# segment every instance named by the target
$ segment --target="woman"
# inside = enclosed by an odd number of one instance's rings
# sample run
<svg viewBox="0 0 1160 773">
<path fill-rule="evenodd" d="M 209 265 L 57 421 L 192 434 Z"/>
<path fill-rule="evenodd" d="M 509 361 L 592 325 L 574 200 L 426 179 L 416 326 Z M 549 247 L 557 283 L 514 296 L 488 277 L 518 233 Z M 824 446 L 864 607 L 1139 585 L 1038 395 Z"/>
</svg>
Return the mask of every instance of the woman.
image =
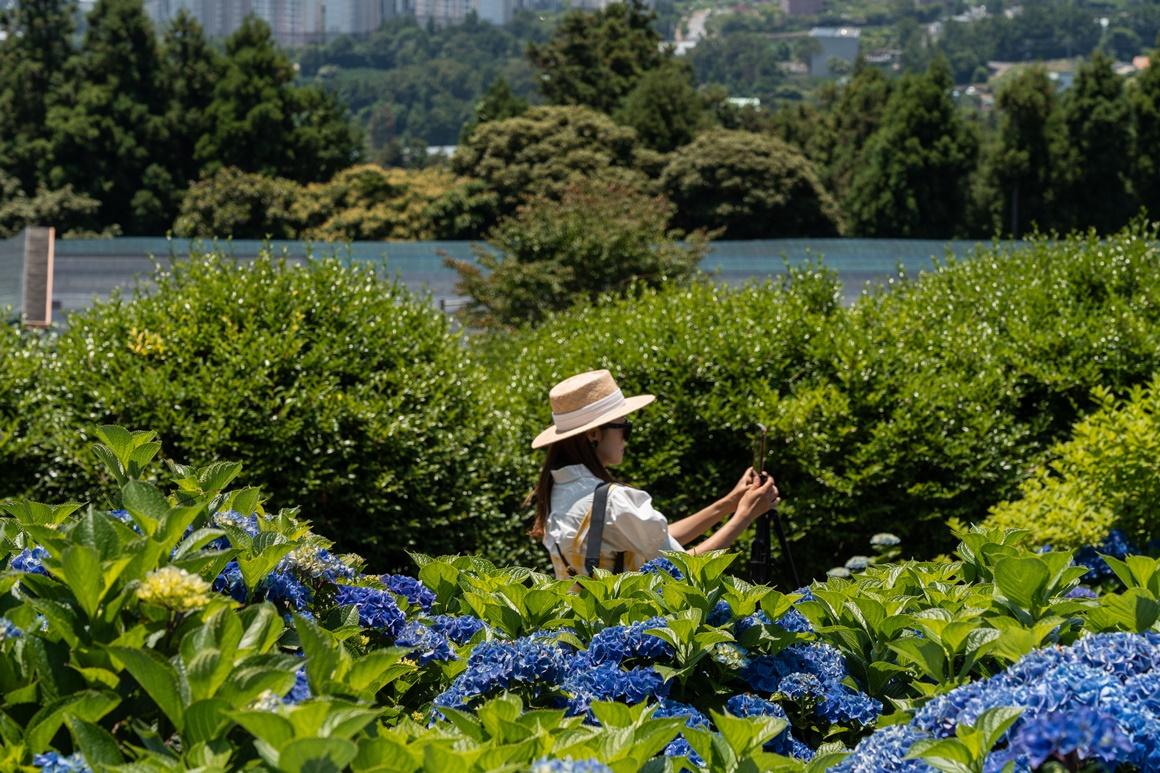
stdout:
<svg viewBox="0 0 1160 773">
<path fill-rule="evenodd" d="M 614 482 L 607 469 L 621 463 L 632 425 L 623 418 L 655 400 L 653 395 L 624 396 L 607 369 L 572 376 L 553 387 L 549 394 L 554 423 L 533 441 L 532 449 L 549 448 L 537 484 L 529 499 L 535 502 L 536 514 L 531 536 L 542 541 L 549 552 L 557 578 L 564 579 L 583 573 L 587 538 L 595 489 L 603 482 Z M 653 506 L 647 492 L 619 484 L 612 485 L 608 493 L 599 568 L 635 570 L 664 550 L 679 550 L 731 514 L 728 521 L 704 541 L 686 551 L 697 553 L 729 547 L 756 518 L 772 509 L 779 499 L 772 476 L 763 481 L 749 468 L 729 493 L 704 509 L 671 525 Z"/>
</svg>

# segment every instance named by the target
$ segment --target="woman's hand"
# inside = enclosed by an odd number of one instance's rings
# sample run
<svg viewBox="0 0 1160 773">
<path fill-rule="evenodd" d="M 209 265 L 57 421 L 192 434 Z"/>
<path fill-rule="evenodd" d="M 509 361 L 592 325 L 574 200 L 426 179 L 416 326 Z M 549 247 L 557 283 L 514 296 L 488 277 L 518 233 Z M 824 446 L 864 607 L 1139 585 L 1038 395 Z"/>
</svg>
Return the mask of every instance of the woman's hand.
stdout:
<svg viewBox="0 0 1160 773">
<path fill-rule="evenodd" d="M 736 512 L 745 493 L 750 488 L 757 477 L 753 467 L 749 467 L 743 474 L 740 479 L 730 492 L 723 498 L 728 507 L 728 512 Z"/>
<path fill-rule="evenodd" d="M 754 476 L 754 482 L 743 492 L 736 511 L 736 516 L 751 521 L 773 509 L 779 501 L 779 493 L 774 480 L 772 476 L 766 476 L 765 481 L 761 482 L 760 476 Z"/>
</svg>

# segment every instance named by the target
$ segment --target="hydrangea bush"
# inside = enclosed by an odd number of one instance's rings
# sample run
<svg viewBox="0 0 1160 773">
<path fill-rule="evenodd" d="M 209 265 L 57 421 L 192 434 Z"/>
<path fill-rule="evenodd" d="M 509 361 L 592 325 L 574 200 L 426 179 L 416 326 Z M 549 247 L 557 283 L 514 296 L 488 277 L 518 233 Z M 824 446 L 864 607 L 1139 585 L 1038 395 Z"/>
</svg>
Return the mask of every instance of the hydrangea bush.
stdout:
<svg viewBox="0 0 1160 773">
<path fill-rule="evenodd" d="M 963 531 L 954 561 L 881 563 L 789 593 L 749 584 L 726 573 L 734 556 L 669 554 L 634 573 L 561 581 L 529 569 L 500 567 L 473 556 L 414 556 L 418 576 L 371 574 L 357 556 L 339 555 L 291 511 L 267 512 L 256 489 L 231 489 L 238 465 L 215 464 L 198 470 L 173 464 L 170 491 L 154 486 L 158 448 L 151 435 L 104 426 L 95 450 L 116 483 L 109 508 L 5 502 L 0 520 L 0 690 L 0 768 L 53 770 L 588 770 L 1032 770 L 1054 760 L 1151 770 L 1160 766 L 1160 633 L 1160 562 L 1139 556 L 1101 557 L 1110 575 L 1098 576 L 1066 552 L 1036 552 L 1024 532 Z"/>
</svg>

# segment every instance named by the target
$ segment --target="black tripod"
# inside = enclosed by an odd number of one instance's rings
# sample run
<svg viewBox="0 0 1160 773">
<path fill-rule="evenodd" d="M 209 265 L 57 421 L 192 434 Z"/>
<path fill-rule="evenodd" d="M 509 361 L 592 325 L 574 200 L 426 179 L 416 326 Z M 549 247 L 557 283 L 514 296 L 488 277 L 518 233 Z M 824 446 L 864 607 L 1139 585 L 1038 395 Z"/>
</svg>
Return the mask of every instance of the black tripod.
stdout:
<svg viewBox="0 0 1160 773">
<path fill-rule="evenodd" d="M 768 584 L 772 578 L 771 533 L 771 524 L 776 531 L 781 552 L 788 566 L 790 576 L 796 589 L 801 585 L 786 535 L 783 520 L 775 505 L 771 510 L 760 516 L 755 523 L 755 536 L 751 547 L 750 566 L 750 577 L 752 582 L 759 584 Z M 758 424 L 760 432 L 760 447 L 757 463 L 754 469 L 760 475 L 763 483 L 767 476 L 764 468 L 766 451 L 767 431 L 764 425 Z"/>
</svg>

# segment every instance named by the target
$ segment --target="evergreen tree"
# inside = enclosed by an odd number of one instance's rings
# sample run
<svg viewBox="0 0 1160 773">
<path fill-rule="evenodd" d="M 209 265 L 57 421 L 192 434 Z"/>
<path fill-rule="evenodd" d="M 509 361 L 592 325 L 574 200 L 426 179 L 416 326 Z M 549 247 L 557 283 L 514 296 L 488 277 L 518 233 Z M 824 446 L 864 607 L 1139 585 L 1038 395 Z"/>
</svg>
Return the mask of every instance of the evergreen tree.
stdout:
<svg viewBox="0 0 1160 773">
<path fill-rule="evenodd" d="M 890 97 L 880 127 L 868 141 L 847 199 L 847 213 L 852 222 L 853 232 L 859 235 L 922 238 L 946 238 L 961 229 L 966 209 L 969 174 L 973 168 L 977 151 L 977 138 L 958 113 L 951 97 L 952 81 L 945 60 L 937 59 L 925 74 L 904 76 Z"/>
<path fill-rule="evenodd" d="M 661 40 L 653 25 L 656 16 L 639 0 L 609 4 L 604 10 L 594 13 L 582 11 L 570 11 L 560 23 L 550 41 L 542 45 L 532 44 L 528 46 L 528 59 L 542 71 L 540 83 L 543 95 L 551 104 L 588 106 L 609 114 L 616 110 L 644 73 L 655 68 L 672 56 L 671 51 L 661 51 Z"/>
<path fill-rule="evenodd" d="M 215 87 L 222 65 L 220 57 L 209 44 L 201 26 L 193 16 L 182 9 L 165 32 L 163 46 L 162 80 L 168 93 L 168 104 L 166 115 L 168 141 L 165 154 L 177 187 L 184 190 L 200 176 L 200 165 L 196 157 L 197 144 L 202 136 L 209 134 L 213 129 L 209 113 Z"/>
<path fill-rule="evenodd" d="M 164 138 L 165 98 L 159 83 L 160 57 L 153 27 L 143 9 L 142 0 L 99 0 L 88 17 L 88 25 L 76 66 L 76 78 L 55 91 L 47 119 L 52 128 L 52 150 L 47 182 L 54 189 L 71 184 L 76 191 L 101 201 L 96 226 L 118 225 L 130 233 L 158 233 L 169 223 L 166 203 L 174 197 L 172 177 L 160 162 Z"/>
<path fill-rule="evenodd" d="M 208 111 L 212 131 L 202 137 L 197 146 L 197 158 L 210 173 L 225 166 L 303 181 L 327 179 L 340 169 L 350 165 L 358 158 L 358 139 L 334 99 L 313 88 L 293 86 L 294 72 L 290 59 L 276 47 L 268 24 L 250 15 L 226 41 L 226 65 L 215 86 L 214 97 Z"/>
<path fill-rule="evenodd" d="M 1037 66 L 1025 70 L 1012 77 L 999 92 L 995 101 L 1000 120 L 997 135 L 985 152 L 980 171 L 983 201 L 980 207 L 990 216 L 984 226 L 993 233 L 996 229 L 1017 238 L 1023 236 L 1034 223 L 1046 229 L 1059 223 L 1052 201 L 1053 147 L 1059 147 L 1060 117 L 1054 86 L 1043 67 Z"/>
<path fill-rule="evenodd" d="M 1133 214 L 1133 203 L 1129 188 L 1132 142 L 1131 109 L 1124 92 L 1122 79 L 1114 72 L 1112 59 L 1101 52 L 1097 52 L 1080 66 L 1073 87 L 1064 95 L 1062 111 L 1066 134 L 1061 136 L 1056 155 L 1059 161 L 1056 167 L 1060 207 L 1071 227 L 1094 227 L 1101 233 L 1109 233 L 1123 226 Z"/>
<path fill-rule="evenodd" d="M 1136 140 L 1136 150 L 1132 172 L 1135 189 L 1140 201 L 1153 219 L 1160 219 L 1160 50 L 1152 52 L 1148 67 L 1137 76 L 1131 94 Z"/>
<path fill-rule="evenodd" d="M 35 190 L 39 185 L 38 160 L 46 154 L 49 144 L 47 117 L 49 95 L 58 89 L 66 78 L 66 66 L 73 53 L 70 41 L 74 27 L 75 3 L 71 0 L 24 0 L 0 14 L 0 73 L 0 169 L 15 177 L 24 190 Z"/>
<path fill-rule="evenodd" d="M 703 103 L 694 85 L 692 69 L 687 62 L 673 60 L 645 73 L 626 97 L 615 117 L 618 122 L 636 129 L 638 137 L 643 144 L 658 151 L 667 152 L 692 141 L 698 131 L 706 125 L 707 119 Z"/>
<path fill-rule="evenodd" d="M 864 147 L 880 126 L 891 94 L 892 83 L 880 69 L 867 65 L 860 56 L 856 61 L 852 77 L 840 91 L 828 110 L 823 126 L 815 129 L 814 134 L 826 140 L 825 153 L 811 152 L 811 146 L 806 146 L 807 154 L 822 166 L 822 182 L 841 203 L 847 196 Z"/>
<path fill-rule="evenodd" d="M 476 104 L 473 117 L 463 128 L 461 132 L 460 143 L 466 142 L 475 128 L 482 123 L 516 117 L 522 115 L 527 111 L 529 106 L 527 101 L 516 96 L 512 91 L 506 79 L 500 76 L 492 82 L 480 101 Z"/>
</svg>

